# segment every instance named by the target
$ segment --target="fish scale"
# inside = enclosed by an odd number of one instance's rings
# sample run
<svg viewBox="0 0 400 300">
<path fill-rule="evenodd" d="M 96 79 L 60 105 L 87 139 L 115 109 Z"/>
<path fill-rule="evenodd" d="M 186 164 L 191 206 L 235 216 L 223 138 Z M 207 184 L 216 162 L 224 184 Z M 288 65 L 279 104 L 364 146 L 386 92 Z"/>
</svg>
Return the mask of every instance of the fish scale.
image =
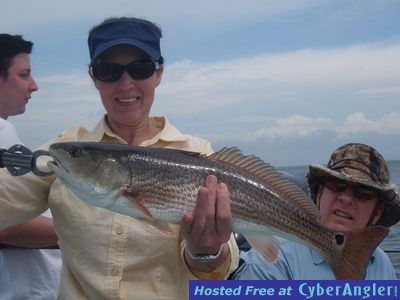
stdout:
<svg viewBox="0 0 400 300">
<path fill-rule="evenodd" d="M 276 235 L 297 241 L 318 250 L 329 264 L 337 279 L 363 279 L 368 261 L 375 248 L 388 233 L 387 229 L 380 226 L 370 227 L 349 232 L 336 232 L 323 226 L 319 221 L 319 213 L 317 208 L 304 192 L 292 182 L 283 178 L 273 167 L 254 156 L 245 156 L 236 148 L 225 148 L 209 156 L 179 150 L 131 146 L 118 144 L 86 142 L 65 142 L 51 145 L 49 150 L 54 160 L 49 166 L 68 188 L 72 190 L 79 198 L 88 203 L 137 218 L 161 230 L 166 229 L 164 222 L 178 224 L 186 212 L 194 211 L 197 194 L 207 175 L 215 175 L 220 182 L 224 182 L 229 188 L 234 231 L 243 234 L 256 249 L 270 262 L 277 258 L 270 235 Z"/>
</svg>

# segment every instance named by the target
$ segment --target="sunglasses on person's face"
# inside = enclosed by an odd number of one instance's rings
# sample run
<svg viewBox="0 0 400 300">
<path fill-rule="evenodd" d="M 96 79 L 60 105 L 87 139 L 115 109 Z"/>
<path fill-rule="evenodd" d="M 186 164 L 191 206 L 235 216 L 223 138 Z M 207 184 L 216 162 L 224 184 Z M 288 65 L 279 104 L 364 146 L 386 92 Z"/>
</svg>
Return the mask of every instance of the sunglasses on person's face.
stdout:
<svg viewBox="0 0 400 300">
<path fill-rule="evenodd" d="M 349 186 L 352 187 L 353 195 L 355 198 L 361 201 L 367 201 L 371 200 L 376 199 L 379 197 L 379 192 L 376 190 L 372 188 L 360 185 L 355 185 L 342 181 L 334 179 L 327 179 L 324 184 L 325 187 L 334 192 L 339 193 L 344 192 Z"/>
<path fill-rule="evenodd" d="M 138 80 L 143 80 L 152 76 L 159 67 L 160 63 L 149 59 L 141 59 L 130 63 L 125 65 L 114 63 L 101 62 L 91 67 L 91 72 L 94 77 L 99 80 L 105 82 L 112 82 L 116 81 L 120 79 L 125 70 L 133 79 Z"/>
</svg>

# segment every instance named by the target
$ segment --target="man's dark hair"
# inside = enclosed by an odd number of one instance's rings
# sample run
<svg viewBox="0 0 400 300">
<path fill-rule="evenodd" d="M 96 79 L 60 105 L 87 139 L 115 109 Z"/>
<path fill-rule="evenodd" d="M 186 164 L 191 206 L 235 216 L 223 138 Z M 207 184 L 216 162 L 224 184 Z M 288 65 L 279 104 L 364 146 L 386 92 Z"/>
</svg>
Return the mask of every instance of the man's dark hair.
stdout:
<svg viewBox="0 0 400 300">
<path fill-rule="evenodd" d="M 0 34 L 0 74 L 3 78 L 7 78 L 8 74 L 8 70 L 11 65 L 11 60 L 12 62 L 13 57 L 21 53 L 25 53 L 30 54 L 32 50 L 33 44 L 31 41 L 27 41 L 23 39 L 21 35 Z"/>
</svg>

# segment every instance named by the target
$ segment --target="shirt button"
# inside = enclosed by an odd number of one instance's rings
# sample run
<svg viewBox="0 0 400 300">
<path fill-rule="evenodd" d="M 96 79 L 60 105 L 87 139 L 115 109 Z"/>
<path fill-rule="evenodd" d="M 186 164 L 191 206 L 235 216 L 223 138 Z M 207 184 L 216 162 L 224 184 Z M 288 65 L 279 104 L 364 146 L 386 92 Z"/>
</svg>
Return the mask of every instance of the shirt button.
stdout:
<svg viewBox="0 0 400 300">
<path fill-rule="evenodd" d="M 111 268 L 111 275 L 113 276 L 117 276 L 119 272 L 118 269 L 113 268 L 112 270 Z"/>
<path fill-rule="evenodd" d="M 122 226 L 120 226 L 116 228 L 116 233 L 119 235 L 121 235 L 123 232 L 124 231 Z"/>
</svg>

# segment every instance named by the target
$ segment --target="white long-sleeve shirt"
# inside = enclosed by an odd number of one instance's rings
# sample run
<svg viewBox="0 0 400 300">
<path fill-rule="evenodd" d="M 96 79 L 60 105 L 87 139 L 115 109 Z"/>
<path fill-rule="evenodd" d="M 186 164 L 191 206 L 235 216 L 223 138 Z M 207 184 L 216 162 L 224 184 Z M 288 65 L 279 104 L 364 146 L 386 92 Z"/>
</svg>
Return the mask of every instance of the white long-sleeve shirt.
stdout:
<svg viewBox="0 0 400 300">
<path fill-rule="evenodd" d="M 60 250 L 56 249 L 30 249 L 8 248 L 0 249 L 0 300 L 26 299 L 41 300 L 45 299 L 48 300 L 56 299 L 58 294 L 60 273 L 62 264 Z M 16 144 L 22 144 L 15 128 L 11 123 L 4 119 L 0 118 L 0 148 L 7 149 Z M 42 216 L 52 218 L 50 211 L 48 209 Z"/>
</svg>

